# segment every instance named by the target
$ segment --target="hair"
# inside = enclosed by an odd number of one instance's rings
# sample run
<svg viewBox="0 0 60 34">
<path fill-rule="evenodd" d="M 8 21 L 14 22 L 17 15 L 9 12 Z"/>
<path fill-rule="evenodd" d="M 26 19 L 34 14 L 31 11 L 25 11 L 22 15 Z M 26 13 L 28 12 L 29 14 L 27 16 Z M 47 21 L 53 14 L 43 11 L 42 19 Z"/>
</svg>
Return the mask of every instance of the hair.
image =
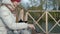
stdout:
<svg viewBox="0 0 60 34">
<path fill-rule="evenodd" d="M 11 2 L 16 2 L 14 1 L 19 2 L 22 0 L 11 0 Z"/>
</svg>

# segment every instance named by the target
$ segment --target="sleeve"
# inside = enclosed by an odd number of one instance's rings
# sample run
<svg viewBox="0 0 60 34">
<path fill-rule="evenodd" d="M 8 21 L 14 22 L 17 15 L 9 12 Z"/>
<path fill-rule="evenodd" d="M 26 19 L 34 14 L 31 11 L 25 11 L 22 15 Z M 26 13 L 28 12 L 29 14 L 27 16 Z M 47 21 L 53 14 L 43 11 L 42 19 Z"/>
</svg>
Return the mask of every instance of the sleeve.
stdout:
<svg viewBox="0 0 60 34">
<path fill-rule="evenodd" d="M 0 14 L 2 19 L 6 25 L 10 28 L 14 30 L 19 29 L 23 29 L 28 27 L 28 24 L 26 23 L 16 23 L 13 18 L 11 14 L 8 14 L 10 13 L 5 10 L 0 10 Z"/>
</svg>

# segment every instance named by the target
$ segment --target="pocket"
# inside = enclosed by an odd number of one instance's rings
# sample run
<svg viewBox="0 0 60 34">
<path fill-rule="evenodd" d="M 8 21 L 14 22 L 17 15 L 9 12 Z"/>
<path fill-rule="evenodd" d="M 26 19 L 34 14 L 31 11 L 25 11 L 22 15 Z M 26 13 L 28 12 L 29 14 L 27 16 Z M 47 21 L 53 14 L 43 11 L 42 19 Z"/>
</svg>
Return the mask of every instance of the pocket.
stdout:
<svg viewBox="0 0 60 34">
<path fill-rule="evenodd" d="M 6 31 L 8 30 L 4 27 L 0 27 L 0 31 Z"/>
<path fill-rule="evenodd" d="M 6 31 L 5 27 L 0 27 L 0 34 L 7 34 L 7 29 Z"/>
<path fill-rule="evenodd" d="M 0 31 L 0 34 L 7 34 L 7 31 Z"/>
</svg>

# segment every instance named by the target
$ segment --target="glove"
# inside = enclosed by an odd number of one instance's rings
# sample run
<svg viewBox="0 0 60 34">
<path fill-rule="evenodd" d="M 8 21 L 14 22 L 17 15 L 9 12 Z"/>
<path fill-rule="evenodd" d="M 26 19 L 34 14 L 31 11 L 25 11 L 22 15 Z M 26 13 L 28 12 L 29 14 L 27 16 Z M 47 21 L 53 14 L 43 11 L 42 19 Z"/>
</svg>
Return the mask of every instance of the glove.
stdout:
<svg viewBox="0 0 60 34">
<path fill-rule="evenodd" d="M 17 22 L 21 23 L 20 22 L 22 23 L 23 22 L 27 23 L 27 21 L 26 21 L 21 20 Z"/>
</svg>

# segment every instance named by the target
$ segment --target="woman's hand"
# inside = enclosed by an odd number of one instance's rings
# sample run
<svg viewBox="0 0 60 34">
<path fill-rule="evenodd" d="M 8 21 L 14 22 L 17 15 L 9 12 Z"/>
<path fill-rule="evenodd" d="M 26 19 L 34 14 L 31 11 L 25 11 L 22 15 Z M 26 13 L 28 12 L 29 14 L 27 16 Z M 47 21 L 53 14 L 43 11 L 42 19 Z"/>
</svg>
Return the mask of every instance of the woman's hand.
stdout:
<svg viewBox="0 0 60 34">
<path fill-rule="evenodd" d="M 32 29 L 35 29 L 35 26 L 33 24 L 29 24 L 28 27 Z"/>
</svg>

